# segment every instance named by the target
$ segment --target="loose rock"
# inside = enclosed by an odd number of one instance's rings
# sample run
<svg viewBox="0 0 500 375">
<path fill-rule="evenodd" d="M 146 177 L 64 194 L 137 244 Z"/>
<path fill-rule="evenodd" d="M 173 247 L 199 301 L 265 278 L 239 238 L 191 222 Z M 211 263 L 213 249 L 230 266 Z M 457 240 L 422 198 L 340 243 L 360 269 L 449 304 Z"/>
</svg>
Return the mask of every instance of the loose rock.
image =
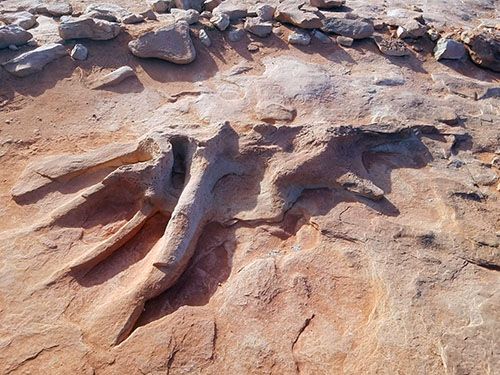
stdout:
<svg viewBox="0 0 500 375">
<path fill-rule="evenodd" d="M 308 33 L 299 31 L 298 31 L 291 33 L 288 37 L 288 42 L 293 45 L 298 45 L 305 46 L 309 45 L 311 41 L 311 37 Z"/>
<path fill-rule="evenodd" d="M 123 18 L 128 20 L 133 19 L 134 14 L 122 7 L 114 4 L 104 3 L 94 4 L 88 6 L 83 14 L 89 16 L 93 18 L 103 19 L 112 22 L 118 21 L 119 22 L 123 22 Z M 129 23 L 134 23 L 133 21 Z"/>
<path fill-rule="evenodd" d="M 321 9 L 325 9 L 336 8 L 341 7 L 345 5 L 345 0 L 309 0 L 310 5 Z"/>
<path fill-rule="evenodd" d="M 100 78 L 93 82 L 90 86 L 93 89 L 99 89 L 119 84 L 126 79 L 130 77 L 135 77 L 136 75 L 135 71 L 131 67 L 127 66 L 123 66 Z"/>
<path fill-rule="evenodd" d="M 64 19 L 59 26 L 59 34 L 64 40 L 86 38 L 96 40 L 107 40 L 115 38 L 120 33 L 121 29 L 119 25 L 115 23 L 103 20 L 90 18 L 81 16 L 77 18 L 69 17 Z"/>
<path fill-rule="evenodd" d="M 354 41 L 354 39 L 349 37 L 342 36 L 338 36 L 337 39 L 337 43 L 342 46 L 349 47 L 351 47 Z"/>
<path fill-rule="evenodd" d="M 199 20 L 200 15 L 197 10 L 191 9 L 186 10 L 182 9 L 177 9 L 175 8 L 171 10 L 171 13 L 174 17 L 176 21 L 182 21 L 180 20 L 187 22 L 189 25 L 197 23 Z"/>
<path fill-rule="evenodd" d="M 318 30 L 313 30 L 312 35 L 322 43 L 327 44 L 327 43 L 331 43 L 331 39 L 329 36 Z"/>
<path fill-rule="evenodd" d="M 248 13 L 248 5 L 244 2 L 237 0 L 226 0 L 222 2 L 216 7 L 212 10 L 214 15 L 220 14 L 224 14 L 229 17 L 230 21 L 235 21 L 242 18 L 247 17 Z"/>
<path fill-rule="evenodd" d="M 166 13 L 172 9 L 174 5 L 175 5 L 174 0 L 149 0 L 148 2 L 151 8 L 154 12 L 161 13 Z"/>
<path fill-rule="evenodd" d="M 204 29 L 201 29 L 199 33 L 199 38 L 202 44 L 207 47 L 207 48 L 211 46 L 211 41 L 208 35 Z"/>
<path fill-rule="evenodd" d="M 21 12 L 0 14 L 0 22 L 5 22 L 3 23 L 13 25 L 17 25 L 21 27 L 26 30 L 32 28 L 36 23 L 36 16 L 26 11 Z"/>
<path fill-rule="evenodd" d="M 88 50 L 84 45 L 80 44 L 76 44 L 72 50 L 71 49 L 70 56 L 75 60 L 80 60 L 82 61 L 87 59 L 88 55 Z"/>
<path fill-rule="evenodd" d="M 210 20 L 210 21 L 215 27 L 221 31 L 223 31 L 228 27 L 230 23 L 230 19 L 229 16 L 223 13 L 221 13 L 213 16 Z"/>
<path fill-rule="evenodd" d="M 55 17 L 60 17 L 66 15 L 71 15 L 73 11 L 71 4 L 64 2 L 56 2 L 52 3 L 45 3 L 41 4 L 36 7 L 36 13 L 41 14 L 49 15 Z"/>
<path fill-rule="evenodd" d="M 32 34 L 28 32 L 21 27 L 17 25 L 10 25 L 8 26 L 0 26 L 0 49 L 9 47 L 11 45 L 15 45 L 17 46 L 25 44 L 32 38 Z"/>
<path fill-rule="evenodd" d="M 123 24 L 135 24 L 139 23 L 144 22 L 144 18 L 142 15 L 134 14 L 130 14 L 130 15 L 123 17 L 122 20 L 121 20 Z"/>
<path fill-rule="evenodd" d="M 185 9 L 185 10 L 189 9 L 193 9 L 201 13 L 204 0 L 175 0 L 175 7 L 181 9 Z"/>
<path fill-rule="evenodd" d="M 462 36 L 462 40 L 467 44 L 472 61 L 479 66 L 487 68 L 500 73 L 500 32 L 499 30 L 480 27 L 468 33 L 464 33 Z"/>
<path fill-rule="evenodd" d="M 293 1 L 289 0 L 285 0 L 284 2 L 280 3 L 277 7 L 275 14 L 275 19 L 283 23 L 291 24 L 300 28 L 307 29 L 313 29 L 320 28 L 324 25 L 320 16 L 317 12 L 306 12 L 299 8 L 301 5 Z M 304 5 L 303 1 L 301 4 Z"/>
<path fill-rule="evenodd" d="M 266 4 L 261 4 L 256 7 L 255 12 L 257 16 L 258 17 L 263 21 L 271 21 L 273 18 L 275 11 L 276 8 L 270 5 Z"/>
<path fill-rule="evenodd" d="M 464 57 L 466 52 L 464 45 L 461 43 L 452 39 L 448 39 L 442 38 L 438 42 L 434 50 L 434 55 L 436 60 L 447 59 L 458 60 Z"/>
<path fill-rule="evenodd" d="M 24 77 L 40 71 L 49 63 L 67 54 L 66 49 L 62 44 L 53 43 L 39 47 L 31 51 L 24 53 L 13 59 L 3 64 L 4 67 L 8 72 L 17 77 Z"/>
<path fill-rule="evenodd" d="M 425 35 L 427 31 L 427 27 L 416 20 L 412 19 L 402 25 L 398 27 L 397 32 L 397 36 L 402 39 L 407 38 L 412 38 L 416 39 L 421 37 Z"/>
<path fill-rule="evenodd" d="M 349 37 L 355 39 L 363 39 L 372 36 L 374 29 L 372 24 L 356 19 L 347 19 L 333 18 L 326 21 L 324 26 L 321 28 L 324 32 L 337 34 L 343 36 Z"/>
<path fill-rule="evenodd" d="M 196 57 L 196 52 L 190 36 L 189 25 L 184 21 L 178 21 L 162 27 L 155 31 L 148 32 L 142 35 L 137 39 L 130 42 L 128 46 L 130 50 L 135 56 L 143 58 L 156 58 L 168 61 L 177 64 L 187 64 L 193 61 Z"/>
<path fill-rule="evenodd" d="M 272 31 L 273 26 L 272 23 L 263 21 L 258 17 L 250 17 L 252 18 L 247 18 L 244 25 L 244 29 L 249 32 L 260 37 L 266 37 L 270 35 Z"/>
</svg>

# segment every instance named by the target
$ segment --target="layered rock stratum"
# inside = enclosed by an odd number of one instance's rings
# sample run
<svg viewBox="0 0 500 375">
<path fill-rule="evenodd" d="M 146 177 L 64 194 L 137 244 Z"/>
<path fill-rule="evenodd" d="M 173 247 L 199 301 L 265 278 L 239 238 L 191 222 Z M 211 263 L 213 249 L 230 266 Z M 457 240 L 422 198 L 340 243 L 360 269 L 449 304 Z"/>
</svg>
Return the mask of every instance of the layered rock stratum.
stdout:
<svg viewBox="0 0 500 375">
<path fill-rule="evenodd" d="M 378 1 L 214 0 L 88 1 L 0 0 L 0 317 L 0 374 L 495 374 L 500 366 L 499 322 L 500 216 L 500 24 L 496 1 Z"/>
</svg>

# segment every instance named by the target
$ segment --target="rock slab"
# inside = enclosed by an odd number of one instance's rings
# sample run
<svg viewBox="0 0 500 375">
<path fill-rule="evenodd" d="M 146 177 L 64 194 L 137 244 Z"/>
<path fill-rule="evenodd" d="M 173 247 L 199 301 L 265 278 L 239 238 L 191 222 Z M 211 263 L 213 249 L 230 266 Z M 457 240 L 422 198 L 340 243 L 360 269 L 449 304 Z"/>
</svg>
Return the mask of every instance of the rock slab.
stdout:
<svg viewBox="0 0 500 375">
<path fill-rule="evenodd" d="M 8 72 L 17 77 L 24 77 L 39 72 L 49 63 L 67 54 L 66 48 L 61 44 L 53 43 L 39 47 L 34 50 L 24 53 L 13 59 L 3 64 L 4 67 Z"/>
</svg>

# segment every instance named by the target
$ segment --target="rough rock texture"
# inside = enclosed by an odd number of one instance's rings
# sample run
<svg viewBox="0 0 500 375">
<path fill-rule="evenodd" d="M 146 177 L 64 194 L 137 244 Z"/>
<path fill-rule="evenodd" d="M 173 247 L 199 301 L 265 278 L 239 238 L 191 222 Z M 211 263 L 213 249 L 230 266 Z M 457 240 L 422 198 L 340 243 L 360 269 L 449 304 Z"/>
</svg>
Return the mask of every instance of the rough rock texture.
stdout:
<svg viewBox="0 0 500 375">
<path fill-rule="evenodd" d="M 26 11 L 10 13 L 0 14 L 0 21 L 6 24 L 17 25 L 21 27 L 26 30 L 32 28 L 36 23 L 36 16 Z"/>
<path fill-rule="evenodd" d="M 119 34 L 121 30 L 120 26 L 116 23 L 104 20 L 81 16 L 77 18 L 69 17 L 64 19 L 59 26 L 59 34 L 64 40 L 73 39 L 79 39 L 86 38 L 96 40 L 107 40 L 115 38 Z"/>
<path fill-rule="evenodd" d="M 11 45 L 15 45 L 17 46 L 25 44 L 32 38 L 32 34 L 26 31 L 21 27 L 17 25 L 10 25 L 8 26 L 0 26 L 0 49 L 9 47 Z"/>
<path fill-rule="evenodd" d="M 434 50 L 434 55 L 437 60 L 445 59 L 458 60 L 465 56 L 466 52 L 464 45 L 461 43 L 452 39 L 443 38 L 438 41 Z"/>
<path fill-rule="evenodd" d="M 275 19 L 283 23 L 290 24 L 302 28 L 306 29 L 310 29 L 321 28 L 323 24 L 321 18 L 317 12 L 311 12 L 300 9 L 304 3 L 302 2 L 298 3 L 291 0 L 287 0 L 280 3 L 277 7 L 275 13 Z"/>
<path fill-rule="evenodd" d="M 67 54 L 66 48 L 61 44 L 54 43 L 39 47 L 31 51 L 26 52 L 7 62 L 2 64 L 3 66 L 8 72 L 17 77 L 25 77 L 40 71 L 49 63 Z"/>
<path fill-rule="evenodd" d="M 179 64 L 190 64 L 196 57 L 196 53 L 189 32 L 188 24 L 184 21 L 173 22 L 154 31 L 143 34 L 137 39 L 130 42 L 128 46 L 131 52 L 136 56 L 143 58 L 156 58 Z"/>
<path fill-rule="evenodd" d="M 374 29 L 372 24 L 359 20 L 333 18 L 327 20 L 322 28 L 323 31 L 355 39 L 363 39 L 372 36 Z"/>
<path fill-rule="evenodd" d="M 347 49 L 314 37 L 309 46 L 291 47 L 286 41 L 295 32 L 317 33 L 273 20 L 273 34 L 260 40 L 243 30 L 245 19 L 235 20 L 226 32 L 211 26 L 208 13 L 184 32 L 192 36 L 197 58 L 187 66 L 133 56 L 126 44 L 174 22 L 173 14 L 156 14 L 158 20 L 125 26 L 117 37 L 107 41 L 83 40 L 90 53 L 84 62 L 61 58 L 23 80 L 0 68 L 0 374 L 154 374 L 378 374 L 473 375 L 494 374 L 498 366 L 500 235 L 500 140 L 498 132 L 500 91 L 498 73 L 469 59 L 435 61 L 433 49 L 440 38 L 465 41 L 471 30 L 493 33 L 496 11 L 494 1 L 441 1 L 351 0 L 333 11 L 318 10 L 309 3 L 295 2 L 298 11 L 317 15 L 322 20 L 342 18 L 372 23 L 376 30 L 372 38 L 357 40 Z M 93 82 L 122 66 L 130 66 L 137 76 L 102 90 L 92 90 Z M 397 38 L 397 28 L 413 19 L 429 28 L 428 34 L 419 38 Z M 43 1 L 1 0 L 0 13 L 34 9 Z M 261 1 L 231 0 L 232 9 L 244 9 L 248 17 L 256 17 Z M 143 13 L 148 3 L 129 0 L 105 0 L 135 14 Z M 36 48 L 33 41 L 14 50 L 0 50 L 0 64 Z M 90 1 L 71 1 L 76 16 L 90 5 Z M 476 51 L 491 62 L 494 43 Z M 37 17 L 47 25 L 60 25 L 59 17 Z M 210 49 L 201 44 L 202 29 L 211 37 Z M 228 42 L 235 29 L 244 35 L 238 41 Z M 265 3 L 277 9 L 279 0 Z M 75 42 L 63 43 L 69 51 Z M 36 42 L 40 34 L 30 29 Z"/>
<path fill-rule="evenodd" d="M 493 29 L 479 28 L 470 32 L 466 32 L 463 37 L 464 42 L 468 45 L 471 57 L 474 62 L 479 65 L 490 69 L 497 72 L 500 72 L 500 31 Z"/>
</svg>

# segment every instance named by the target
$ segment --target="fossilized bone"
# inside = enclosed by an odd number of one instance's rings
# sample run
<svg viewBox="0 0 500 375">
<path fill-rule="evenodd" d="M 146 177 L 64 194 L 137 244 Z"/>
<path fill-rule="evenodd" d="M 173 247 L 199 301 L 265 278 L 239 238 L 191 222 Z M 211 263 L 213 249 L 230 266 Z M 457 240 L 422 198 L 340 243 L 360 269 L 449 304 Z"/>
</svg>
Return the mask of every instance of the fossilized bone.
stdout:
<svg viewBox="0 0 500 375">
<path fill-rule="evenodd" d="M 227 122 L 211 127 L 168 128 L 150 133 L 136 143 L 110 146 L 78 156 L 50 157 L 28 166 L 11 193 L 18 202 L 41 193 L 56 184 L 64 183 L 85 173 L 114 168 L 102 181 L 88 188 L 50 214 L 35 229 L 64 226 L 66 218 L 86 205 L 98 204 L 110 190 L 119 194 L 128 191 L 137 202 L 137 212 L 118 231 L 55 273 L 44 285 L 49 285 L 77 273 L 86 273 L 118 250 L 138 233 L 147 220 L 159 212 L 169 219 L 164 234 L 147 255 L 145 261 L 149 266 L 141 272 L 126 295 L 110 299 L 91 319 L 90 325 L 100 327 L 107 332 L 91 332 L 99 338 L 109 339 L 111 344 L 117 344 L 129 335 L 146 302 L 164 292 L 177 281 L 186 268 L 195 251 L 198 239 L 205 225 L 210 222 L 230 224 L 240 221 L 278 222 L 306 189 L 343 189 L 371 200 L 382 200 L 384 192 L 371 181 L 363 164 L 362 154 L 382 144 L 407 137 L 416 137 L 407 129 L 388 130 L 383 134 L 366 129 L 328 126 L 308 127 L 283 127 L 261 126 L 242 134 L 237 134 Z M 255 196 L 250 206 L 244 196 L 246 187 L 255 186 Z M 233 195 L 228 199 L 221 191 Z"/>
</svg>

